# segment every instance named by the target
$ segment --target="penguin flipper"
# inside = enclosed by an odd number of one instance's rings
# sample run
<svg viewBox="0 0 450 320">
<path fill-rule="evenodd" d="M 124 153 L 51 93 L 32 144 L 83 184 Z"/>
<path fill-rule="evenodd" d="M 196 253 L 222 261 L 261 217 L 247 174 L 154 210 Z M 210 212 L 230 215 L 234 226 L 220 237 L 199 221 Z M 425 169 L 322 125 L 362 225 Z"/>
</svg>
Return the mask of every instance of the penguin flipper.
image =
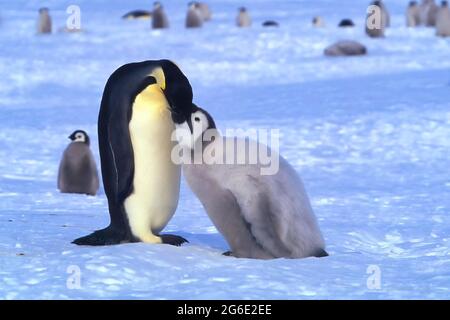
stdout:
<svg viewBox="0 0 450 320">
<path fill-rule="evenodd" d="M 130 135 L 128 127 L 128 122 L 120 121 L 110 122 L 108 127 L 109 135 L 109 146 L 114 164 L 114 176 L 115 178 L 113 182 L 115 185 L 115 199 L 117 203 L 121 203 L 132 193 L 132 183 L 134 175 L 134 159 Z"/>
<path fill-rule="evenodd" d="M 127 242 L 127 238 L 125 233 L 118 232 L 110 227 L 95 231 L 89 235 L 82 237 L 76 239 L 71 242 L 74 244 L 79 245 L 98 246 L 113 245 L 122 243 Z"/>
<path fill-rule="evenodd" d="M 175 246 L 180 246 L 184 243 L 189 243 L 189 241 L 184 238 L 180 236 L 168 234 L 164 234 L 160 235 L 163 244 L 167 244 Z"/>
</svg>

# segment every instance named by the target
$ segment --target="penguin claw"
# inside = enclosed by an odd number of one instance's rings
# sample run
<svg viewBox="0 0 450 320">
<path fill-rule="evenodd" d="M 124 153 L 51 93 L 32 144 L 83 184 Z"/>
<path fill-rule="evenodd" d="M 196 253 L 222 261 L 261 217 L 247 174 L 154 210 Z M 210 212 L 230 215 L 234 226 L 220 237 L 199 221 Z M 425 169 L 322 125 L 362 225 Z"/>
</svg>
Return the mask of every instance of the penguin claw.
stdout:
<svg viewBox="0 0 450 320">
<path fill-rule="evenodd" d="M 227 251 L 221 254 L 228 257 L 232 257 L 233 256 L 233 252 L 231 251 Z"/>
<path fill-rule="evenodd" d="M 184 238 L 180 236 L 168 234 L 163 234 L 165 235 L 160 235 L 163 244 L 167 244 L 175 246 L 180 246 L 184 243 L 189 243 L 189 241 Z"/>
<path fill-rule="evenodd" d="M 76 239 L 72 241 L 73 244 L 80 245 L 97 246 L 112 245 L 119 244 L 125 241 L 125 237 L 119 233 L 115 232 L 108 228 L 104 228 L 106 229 L 98 230 L 89 235 L 82 237 Z"/>
</svg>

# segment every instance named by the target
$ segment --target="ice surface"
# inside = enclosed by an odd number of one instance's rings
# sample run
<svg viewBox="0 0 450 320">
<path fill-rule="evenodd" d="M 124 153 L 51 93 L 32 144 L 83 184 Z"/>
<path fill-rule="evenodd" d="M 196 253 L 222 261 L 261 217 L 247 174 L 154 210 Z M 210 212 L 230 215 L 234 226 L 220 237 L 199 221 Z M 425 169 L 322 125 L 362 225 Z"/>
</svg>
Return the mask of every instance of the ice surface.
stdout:
<svg viewBox="0 0 450 320">
<path fill-rule="evenodd" d="M 242 1 L 212 1 L 213 19 L 201 30 L 185 30 L 183 26 L 185 10 L 179 1 L 164 1 L 173 27 L 164 31 L 150 31 L 148 21 L 121 21 L 121 15 L 134 8 L 146 9 L 149 1 L 77 1 L 81 8 L 83 34 L 54 33 L 50 36 L 35 36 L 34 31 L 37 8 L 44 5 L 50 7 L 56 28 L 64 27 L 66 3 L 59 1 L 4 1 L 0 2 L 0 243 L 0 297 L 5 299 L 104 298 L 197 299 L 201 298 L 298 299 L 450 298 L 450 163 L 450 40 L 437 38 L 431 28 L 406 29 L 403 14 L 407 1 L 386 1 L 394 20 L 385 40 L 365 38 L 363 25 L 366 1 L 245 1 L 254 21 L 252 29 L 240 30 L 234 27 L 235 14 Z M 212 225 L 199 202 L 183 182 L 179 209 L 165 231 L 185 236 L 191 243 L 180 248 L 139 243 L 108 247 L 76 247 L 70 241 L 108 224 L 107 200 L 102 190 L 97 197 L 60 194 L 56 189 L 56 177 L 60 157 L 68 141 L 66 137 L 75 129 L 82 128 L 91 134 L 93 152 L 98 160 L 96 125 L 99 103 L 106 79 L 117 67 L 127 62 L 160 58 L 174 59 L 185 72 L 193 84 L 195 101 L 211 112 L 220 128 L 279 128 L 282 134 L 281 152 L 301 173 L 325 238 L 330 257 L 319 259 L 257 261 L 220 256 L 228 246 Z M 368 46 L 369 56 L 333 59 L 322 56 L 323 48 L 339 39 L 354 39 Z M 377 265 L 381 272 L 381 289 L 370 289 L 367 285 L 369 265 Z M 336 28 L 340 18 L 353 18 L 357 25 L 352 31 Z M 79 267 L 81 288 L 70 289 L 71 273 L 73 266 Z M 309 24 L 314 15 L 323 15 L 327 25 L 325 29 L 313 29 Z M 279 29 L 263 29 L 259 23 L 268 19 L 279 20 Z"/>
</svg>

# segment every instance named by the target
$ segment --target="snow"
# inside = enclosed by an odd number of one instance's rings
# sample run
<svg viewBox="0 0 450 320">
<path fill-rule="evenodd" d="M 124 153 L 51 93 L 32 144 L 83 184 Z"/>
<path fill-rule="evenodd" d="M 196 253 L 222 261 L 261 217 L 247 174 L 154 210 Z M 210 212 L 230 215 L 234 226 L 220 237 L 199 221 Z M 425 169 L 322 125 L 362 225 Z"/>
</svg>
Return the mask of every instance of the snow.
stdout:
<svg viewBox="0 0 450 320">
<path fill-rule="evenodd" d="M 45 5 L 50 7 L 56 29 L 63 27 L 67 16 L 65 9 L 72 3 L 61 1 L 12 1 L 0 0 L 0 53 L 0 297 L 6 299 L 117 299 L 402 299 L 407 298 L 450 299 L 450 180 L 449 171 L 450 145 L 450 40 L 434 37 L 434 30 L 426 28 L 408 29 L 404 26 L 404 10 L 408 1 L 385 0 L 394 20 L 385 40 L 367 39 L 362 26 L 367 1 L 244 1 L 254 19 L 254 26 L 246 31 L 234 28 L 235 13 L 242 1 L 210 1 L 214 19 L 201 30 L 183 29 L 185 9 L 176 0 L 164 1 L 171 20 L 171 30 L 150 31 L 148 21 L 121 21 L 120 16 L 131 9 L 148 7 L 148 1 L 77 0 L 81 8 L 83 34 L 54 33 L 50 36 L 35 36 L 34 31 L 37 8 Z M 191 242 L 181 248 L 140 243 L 106 247 L 76 247 L 70 241 L 107 225 L 109 219 L 104 191 L 95 197 L 61 194 L 56 189 L 56 175 L 61 154 L 68 142 L 67 135 L 81 127 L 91 135 L 92 149 L 98 162 L 96 123 L 102 91 L 108 76 L 118 67 L 127 62 L 160 58 L 175 60 L 192 82 L 196 103 L 210 111 L 220 128 L 260 128 L 281 129 L 281 152 L 301 174 L 326 241 L 329 258 L 292 260 L 280 259 L 268 261 L 228 258 L 220 254 L 229 248 L 211 223 L 199 202 L 183 181 L 178 211 L 165 231 L 183 236 Z M 368 46 L 369 56 L 349 58 L 327 58 L 322 55 L 324 47 L 340 39 L 355 39 Z M 373 266 L 381 272 L 380 289 L 368 286 Z M 324 16 L 327 28 L 316 30 L 309 25 L 314 14 Z M 352 31 L 335 27 L 341 18 L 353 18 L 357 25 Z M 277 19 L 281 25 L 279 29 L 263 29 L 259 24 L 266 19 Z M 78 269 L 80 273 L 80 287 L 70 285 Z"/>
</svg>

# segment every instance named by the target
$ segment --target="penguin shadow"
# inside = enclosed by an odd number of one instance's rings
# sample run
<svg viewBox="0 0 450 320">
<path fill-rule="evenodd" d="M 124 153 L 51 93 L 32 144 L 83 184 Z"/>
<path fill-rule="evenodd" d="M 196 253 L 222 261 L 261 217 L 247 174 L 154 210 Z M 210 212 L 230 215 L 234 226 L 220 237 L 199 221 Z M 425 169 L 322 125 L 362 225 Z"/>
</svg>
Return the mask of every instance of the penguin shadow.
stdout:
<svg viewBox="0 0 450 320">
<path fill-rule="evenodd" d="M 209 234 L 203 234 L 184 232 L 176 232 L 175 234 L 184 238 L 189 241 L 189 245 L 193 246 L 206 247 L 224 252 L 229 250 L 229 247 L 227 243 L 220 233 Z"/>
</svg>

